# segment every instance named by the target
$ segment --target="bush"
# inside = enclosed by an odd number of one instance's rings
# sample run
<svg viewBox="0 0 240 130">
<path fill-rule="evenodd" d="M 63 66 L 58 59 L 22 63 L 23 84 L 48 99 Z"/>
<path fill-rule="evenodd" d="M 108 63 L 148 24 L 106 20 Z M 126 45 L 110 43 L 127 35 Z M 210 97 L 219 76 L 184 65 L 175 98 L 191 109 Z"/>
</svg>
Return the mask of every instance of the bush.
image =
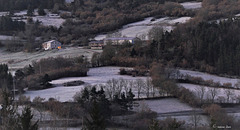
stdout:
<svg viewBox="0 0 240 130">
<path fill-rule="evenodd" d="M 26 104 L 31 102 L 30 99 L 29 95 L 28 97 L 24 95 L 20 95 L 18 99 L 18 103 L 21 104 Z"/>
</svg>

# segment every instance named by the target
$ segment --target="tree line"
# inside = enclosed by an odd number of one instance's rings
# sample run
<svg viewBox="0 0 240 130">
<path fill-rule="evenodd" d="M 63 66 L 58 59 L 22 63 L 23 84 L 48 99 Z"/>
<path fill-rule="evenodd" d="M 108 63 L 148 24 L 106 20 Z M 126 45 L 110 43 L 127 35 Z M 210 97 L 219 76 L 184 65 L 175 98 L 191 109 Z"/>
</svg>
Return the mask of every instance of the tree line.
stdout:
<svg viewBox="0 0 240 130">
<path fill-rule="evenodd" d="M 53 58 L 41 59 L 41 60 L 37 62 L 33 62 L 33 64 L 27 66 L 22 69 L 17 70 L 14 77 L 16 81 L 17 87 L 18 88 L 20 92 L 21 91 L 25 88 L 32 89 L 41 89 L 48 88 L 52 86 L 49 82 L 52 80 L 61 78 L 66 77 L 82 76 L 86 76 L 88 71 L 88 65 L 87 60 L 81 57 L 73 58 L 68 58 L 56 57 L 58 58 Z M 51 63 L 50 67 L 49 63 Z"/>
<path fill-rule="evenodd" d="M 8 1 L 4 0 L 0 0 L 0 11 L 8 11 L 21 10 L 25 10 L 29 8 L 31 5 L 31 8 L 38 8 L 40 5 L 47 9 L 49 9 L 53 8 L 55 4 L 61 4 L 63 5 L 65 1 L 66 0 L 6 0 Z"/>
</svg>

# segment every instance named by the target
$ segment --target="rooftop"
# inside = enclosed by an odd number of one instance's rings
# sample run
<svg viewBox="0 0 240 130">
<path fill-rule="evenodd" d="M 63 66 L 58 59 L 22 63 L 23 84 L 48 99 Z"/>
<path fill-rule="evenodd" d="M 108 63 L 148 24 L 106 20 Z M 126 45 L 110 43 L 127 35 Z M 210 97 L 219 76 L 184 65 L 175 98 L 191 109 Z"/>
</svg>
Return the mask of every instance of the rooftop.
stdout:
<svg viewBox="0 0 240 130">
<path fill-rule="evenodd" d="M 106 38 L 103 40 L 134 40 L 136 38 L 134 37 L 114 37 L 110 38 Z"/>
</svg>

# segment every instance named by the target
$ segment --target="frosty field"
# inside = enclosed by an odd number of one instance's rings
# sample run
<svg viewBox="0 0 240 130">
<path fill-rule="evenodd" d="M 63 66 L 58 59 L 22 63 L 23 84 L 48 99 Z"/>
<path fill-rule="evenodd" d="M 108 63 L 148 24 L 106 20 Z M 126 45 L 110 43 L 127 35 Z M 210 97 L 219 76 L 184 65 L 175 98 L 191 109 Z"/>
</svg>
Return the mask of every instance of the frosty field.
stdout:
<svg viewBox="0 0 240 130">
<path fill-rule="evenodd" d="M 201 87 L 205 87 L 205 90 L 204 99 L 210 99 L 211 97 L 210 95 L 210 91 L 209 90 L 214 88 L 211 87 L 203 86 L 191 84 L 179 83 L 178 85 L 180 86 L 188 89 L 195 93 L 196 97 L 198 92 L 196 91 Z M 226 99 L 227 97 L 226 90 L 230 90 L 229 89 L 221 88 L 217 88 L 217 92 L 215 100 L 216 99 L 217 101 L 219 97 L 224 97 Z M 236 99 L 239 95 L 240 97 L 240 90 L 232 90 L 231 89 L 232 93 L 230 96 L 230 102 L 236 102 Z"/>
<path fill-rule="evenodd" d="M 206 73 L 195 71 L 187 70 L 183 70 L 181 69 L 179 70 L 180 74 L 185 75 L 189 75 L 193 77 L 200 77 L 204 80 L 213 80 L 214 82 L 218 82 L 222 85 L 225 83 L 231 83 L 233 87 L 239 80 L 238 78 L 232 78 L 222 77 L 215 75 L 213 75 Z"/>
<path fill-rule="evenodd" d="M 184 103 L 181 103 L 178 99 L 172 98 L 168 98 L 166 99 L 150 100 L 136 101 L 141 105 L 137 108 L 135 108 L 135 111 L 141 111 L 141 109 L 145 107 L 150 109 L 150 110 L 154 111 L 158 113 L 162 113 L 175 112 L 182 111 L 193 110 L 193 108 L 188 105 Z"/>
<path fill-rule="evenodd" d="M 31 100 L 35 98 L 33 97 L 39 96 L 44 98 L 47 100 L 51 97 L 55 98 L 62 102 L 73 100 L 73 95 L 74 97 L 75 93 L 83 89 L 85 87 L 84 86 L 88 85 L 105 84 L 108 80 L 115 79 L 120 79 L 120 78 L 128 80 L 145 79 L 147 78 L 145 77 L 136 77 L 126 76 L 120 75 L 118 74 L 120 67 L 101 67 L 97 68 L 90 68 L 89 72 L 87 77 L 80 77 L 64 78 L 56 80 L 53 80 L 51 83 L 57 86 L 57 87 L 41 90 L 33 91 L 26 91 L 23 95 L 30 96 Z M 60 84 L 71 81 L 76 81 L 79 80 L 86 82 L 85 83 L 84 85 L 69 87 L 65 87 L 62 85 Z M 136 94 L 136 90 L 137 89 L 133 88 L 133 93 L 135 90 L 135 96 Z"/>
<path fill-rule="evenodd" d="M 179 3 L 186 9 L 198 9 L 202 7 L 202 2 L 185 2 L 183 3 Z"/>
<path fill-rule="evenodd" d="M 156 19 L 154 19 L 153 17 L 150 17 L 146 18 L 142 21 L 137 22 L 128 24 L 123 26 L 122 29 L 116 31 L 119 32 L 123 35 L 121 36 L 134 37 L 140 37 L 144 36 L 146 37 L 141 39 L 148 39 L 147 35 L 150 29 L 154 27 L 155 26 L 161 26 L 164 30 L 165 31 L 169 31 L 173 30 L 173 29 L 175 25 L 180 23 L 184 23 L 191 19 L 191 17 L 185 17 L 175 18 L 167 17 Z M 105 34 L 100 34 L 95 37 L 95 40 L 101 40 L 105 38 L 106 38 L 107 35 Z"/>
<path fill-rule="evenodd" d="M 39 51 L 31 53 L 23 52 L 12 53 L 10 52 L 5 51 L 3 48 L 0 48 L 0 62 L 1 64 L 5 63 L 8 64 L 9 68 L 12 70 L 14 70 L 25 67 L 25 66 L 30 64 L 34 61 L 37 61 L 43 58 L 54 57 L 72 57 L 83 56 L 88 58 L 89 59 L 90 59 L 93 53 L 96 52 L 95 50 L 79 48 L 80 47 L 67 47 L 69 48 L 65 48 L 58 50 L 40 51 Z M 98 52 L 100 51 L 101 53 L 101 50 L 98 50 Z"/>
</svg>

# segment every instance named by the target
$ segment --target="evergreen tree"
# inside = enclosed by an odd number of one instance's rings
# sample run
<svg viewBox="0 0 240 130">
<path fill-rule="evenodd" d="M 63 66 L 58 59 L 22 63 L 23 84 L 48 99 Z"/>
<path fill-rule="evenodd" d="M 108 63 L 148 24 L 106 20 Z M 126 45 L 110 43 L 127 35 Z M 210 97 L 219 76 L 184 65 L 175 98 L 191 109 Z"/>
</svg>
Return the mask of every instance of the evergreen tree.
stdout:
<svg viewBox="0 0 240 130">
<path fill-rule="evenodd" d="M 41 5 L 38 9 L 38 13 L 41 17 L 42 16 L 46 15 L 46 13 Z"/>
<path fill-rule="evenodd" d="M 13 99 L 14 100 L 12 95 L 7 88 L 2 88 L 1 91 L 1 95 L 2 103 L 1 108 L 2 106 L 0 113 L 1 120 L 1 124 L 0 129 L 7 130 L 16 130 L 18 122 L 17 117 L 17 113 L 16 115 L 17 108 L 16 104 L 13 103 Z"/>
<path fill-rule="evenodd" d="M 152 121 L 149 127 L 149 130 L 160 130 L 161 129 L 159 125 L 159 122 L 156 120 L 152 120 Z"/>
<path fill-rule="evenodd" d="M 27 15 L 29 16 L 33 16 L 33 11 L 34 11 L 32 6 L 30 5 L 29 4 L 27 11 Z"/>
<path fill-rule="evenodd" d="M 38 128 L 38 121 L 33 124 L 32 126 L 31 121 L 33 117 L 33 116 L 31 112 L 31 107 L 27 106 L 23 109 L 22 113 L 23 114 L 19 116 L 20 122 L 18 130 L 37 130 Z"/>
<path fill-rule="evenodd" d="M 133 100 L 135 96 L 132 92 L 132 91 L 131 87 L 127 95 L 127 103 L 128 101 L 127 105 L 128 109 L 132 110 L 133 108 Z"/>
<path fill-rule="evenodd" d="M 35 71 L 33 67 L 31 67 L 33 66 L 29 64 L 29 66 L 28 66 L 26 71 L 26 75 L 30 75 L 35 73 Z"/>
<path fill-rule="evenodd" d="M 106 126 L 104 117 L 101 113 L 101 111 L 97 102 L 95 101 L 93 101 L 92 106 L 92 107 L 89 113 L 90 117 L 90 119 L 87 118 L 85 119 L 86 123 L 86 128 L 89 130 L 105 130 Z"/>
<path fill-rule="evenodd" d="M 8 66 L 5 64 L 1 64 L 0 67 L 0 88 L 2 88 L 4 84 L 5 86 L 4 87 L 8 88 L 9 89 L 11 89 L 12 88 L 13 78 L 11 74 L 11 73 L 8 72 Z"/>
<path fill-rule="evenodd" d="M 52 85 L 48 82 L 51 81 L 49 76 L 50 75 L 46 74 L 42 77 L 41 85 L 43 85 L 43 86 L 48 88 L 49 87 Z"/>
</svg>

